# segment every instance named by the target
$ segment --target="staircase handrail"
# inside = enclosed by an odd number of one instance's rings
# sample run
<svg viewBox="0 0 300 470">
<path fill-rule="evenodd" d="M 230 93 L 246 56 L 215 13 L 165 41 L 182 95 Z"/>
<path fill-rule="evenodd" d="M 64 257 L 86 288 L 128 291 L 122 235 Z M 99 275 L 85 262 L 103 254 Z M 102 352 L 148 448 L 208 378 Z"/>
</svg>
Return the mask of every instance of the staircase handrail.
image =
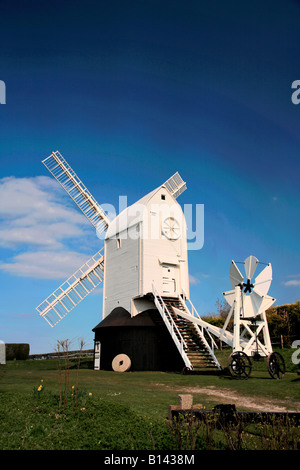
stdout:
<svg viewBox="0 0 300 470">
<path fill-rule="evenodd" d="M 180 297 L 180 300 L 182 305 L 188 313 L 202 321 L 201 322 L 201 325 L 196 325 L 201 327 L 202 334 L 202 336 L 204 327 L 210 339 L 212 344 L 212 349 L 214 347 L 218 349 L 218 347 L 210 333 L 209 328 L 210 328 L 210 324 L 204 321 L 200 316 L 198 312 L 189 298 L 185 299 L 185 301 Z M 191 307 L 191 312 L 187 307 L 185 302 L 186 302 L 187 301 L 188 301 Z"/>
<path fill-rule="evenodd" d="M 152 289 L 154 297 L 154 301 L 157 308 L 168 329 L 175 344 L 187 368 L 193 369 L 192 365 L 185 351 L 187 345 L 182 336 L 177 326 L 169 312 L 167 307 L 164 301 L 158 292 L 153 282 Z"/>
<path fill-rule="evenodd" d="M 196 309 L 189 298 L 187 298 L 192 309 L 191 313 L 185 302 L 181 296 L 179 296 L 179 298 L 180 302 L 186 313 L 190 316 L 197 318 L 197 320 L 201 322 L 201 324 L 194 323 L 195 328 L 205 345 L 218 369 L 222 369 L 214 353 L 214 346 L 217 350 L 219 348 L 218 347 L 210 333 L 208 329 L 209 324 L 201 319 L 201 318 Z M 203 329 L 205 329 L 207 334 L 209 337 L 211 341 L 211 347 L 209 344 L 204 335 Z"/>
</svg>

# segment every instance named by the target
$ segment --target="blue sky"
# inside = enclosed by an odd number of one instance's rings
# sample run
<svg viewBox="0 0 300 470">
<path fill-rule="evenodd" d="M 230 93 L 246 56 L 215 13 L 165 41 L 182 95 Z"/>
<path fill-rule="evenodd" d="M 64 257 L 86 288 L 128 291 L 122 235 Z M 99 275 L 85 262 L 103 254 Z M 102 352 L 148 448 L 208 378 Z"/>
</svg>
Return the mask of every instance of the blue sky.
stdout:
<svg viewBox="0 0 300 470">
<path fill-rule="evenodd" d="M 270 291 L 280 305 L 300 299 L 299 234 L 299 182 L 300 106 L 292 103 L 292 82 L 300 79 L 300 1 L 207 2 L 195 1 L 52 1 L 10 1 L 0 2 L 0 79 L 6 83 L 6 105 L 0 105 L 0 340 L 7 342 L 30 342 L 32 354 L 52 351 L 58 339 L 70 338 L 75 348 L 79 338 L 84 338 L 87 347 L 93 347 L 92 328 L 101 320 L 102 294 L 100 288 L 86 299 L 52 330 L 36 313 L 35 307 L 102 246 L 92 227 L 40 162 L 54 150 L 59 150 L 77 173 L 99 203 L 118 205 L 119 195 L 127 195 L 129 205 L 160 185 L 178 170 L 189 188 L 177 200 L 182 204 L 205 204 L 204 246 L 201 250 L 188 252 L 191 278 L 191 299 L 202 316 L 216 310 L 216 302 L 224 290 L 230 289 L 228 274 L 231 260 L 243 261 L 250 254 L 273 265 L 273 280 Z"/>
</svg>

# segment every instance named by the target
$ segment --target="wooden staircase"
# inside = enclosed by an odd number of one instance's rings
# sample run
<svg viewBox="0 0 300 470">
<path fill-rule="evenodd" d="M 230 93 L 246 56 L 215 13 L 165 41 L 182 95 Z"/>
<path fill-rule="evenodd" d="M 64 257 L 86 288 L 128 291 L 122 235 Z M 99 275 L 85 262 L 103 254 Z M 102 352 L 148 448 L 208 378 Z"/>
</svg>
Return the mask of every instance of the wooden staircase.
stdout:
<svg viewBox="0 0 300 470">
<path fill-rule="evenodd" d="M 183 338 L 185 345 L 184 349 L 187 356 L 192 367 L 192 372 L 203 371 L 203 369 L 220 369 L 219 365 L 212 356 L 196 325 L 192 322 L 176 314 L 173 307 L 184 311 L 184 306 L 178 297 L 168 297 L 164 296 L 162 297 L 158 297 L 158 302 L 166 307 L 178 330 L 175 330 L 175 334 L 179 337 Z"/>
</svg>

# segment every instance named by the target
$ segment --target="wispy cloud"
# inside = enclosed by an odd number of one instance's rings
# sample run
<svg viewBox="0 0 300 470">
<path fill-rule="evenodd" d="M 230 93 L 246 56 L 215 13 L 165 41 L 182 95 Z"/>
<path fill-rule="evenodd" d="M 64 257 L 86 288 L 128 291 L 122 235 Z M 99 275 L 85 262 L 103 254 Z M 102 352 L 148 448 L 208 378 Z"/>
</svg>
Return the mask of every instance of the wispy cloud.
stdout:
<svg viewBox="0 0 300 470">
<path fill-rule="evenodd" d="M 103 287 L 100 286 L 100 287 L 95 288 L 91 293 L 91 295 L 95 295 L 98 296 L 98 295 L 103 293 Z"/>
<path fill-rule="evenodd" d="M 198 278 L 203 278 L 205 279 L 210 277 L 210 275 L 206 273 L 202 272 L 198 272 L 196 273 L 198 277 L 189 274 L 189 281 L 191 285 L 196 285 L 200 283 L 202 281 Z"/>
<path fill-rule="evenodd" d="M 64 279 L 68 277 L 86 261 L 89 256 L 80 252 L 82 240 L 86 240 L 87 229 L 92 234 L 90 224 L 80 212 L 72 206 L 72 202 L 55 181 L 48 177 L 41 176 L 32 178 L 24 178 L 8 177 L 0 179 L 0 247 L 2 247 L 2 260 L 0 264 L 0 269 L 12 275 L 45 279 Z M 72 249 L 70 243 L 77 244 L 79 251 Z"/>
<path fill-rule="evenodd" d="M 69 251 L 56 252 L 44 251 L 39 251 L 35 252 L 27 252 L 14 256 L 8 263 L 0 263 L 0 269 L 10 274 L 18 276 L 45 279 L 65 279 L 71 275 L 87 261 L 87 255 Z"/>
<path fill-rule="evenodd" d="M 31 313 L 33 312 L 29 313 L 21 312 L 19 313 L 16 312 L 8 314 L 12 317 L 21 319 L 24 318 L 28 319 L 31 318 L 36 318 L 36 313 Z"/>
<path fill-rule="evenodd" d="M 194 276 L 190 274 L 189 275 L 189 281 L 191 285 L 195 285 L 200 283 L 200 280 Z"/>
<path fill-rule="evenodd" d="M 293 280 L 286 281 L 282 283 L 283 285 L 287 287 L 292 287 L 290 286 L 296 287 L 300 286 L 300 279 L 291 279 Z"/>
<path fill-rule="evenodd" d="M 87 223 L 82 215 L 73 208 L 67 206 L 67 201 L 56 182 L 47 177 L 40 176 L 33 178 L 19 178 L 11 177 L 0 179 L 0 245 L 6 247 L 11 248 L 25 244 L 41 246 L 45 246 L 53 248 L 61 247 L 63 239 L 67 238 L 76 237 L 83 234 L 84 227 Z"/>
</svg>

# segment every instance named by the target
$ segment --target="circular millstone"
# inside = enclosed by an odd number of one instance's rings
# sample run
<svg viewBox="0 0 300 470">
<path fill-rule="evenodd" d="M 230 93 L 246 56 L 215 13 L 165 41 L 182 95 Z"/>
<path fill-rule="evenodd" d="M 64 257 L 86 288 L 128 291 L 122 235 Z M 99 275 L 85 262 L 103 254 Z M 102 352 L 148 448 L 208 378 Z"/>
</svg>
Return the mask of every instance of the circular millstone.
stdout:
<svg viewBox="0 0 300 470">
<path fill-rule="evenodd" d="M 114 371 L 119 372 L 125 372 L 129 370 L 131 365 L 131 361 L 129 357 L 125 354 L 119 354 L 113 359 L 112 363 L 112 367 Z"/>
</svg>

